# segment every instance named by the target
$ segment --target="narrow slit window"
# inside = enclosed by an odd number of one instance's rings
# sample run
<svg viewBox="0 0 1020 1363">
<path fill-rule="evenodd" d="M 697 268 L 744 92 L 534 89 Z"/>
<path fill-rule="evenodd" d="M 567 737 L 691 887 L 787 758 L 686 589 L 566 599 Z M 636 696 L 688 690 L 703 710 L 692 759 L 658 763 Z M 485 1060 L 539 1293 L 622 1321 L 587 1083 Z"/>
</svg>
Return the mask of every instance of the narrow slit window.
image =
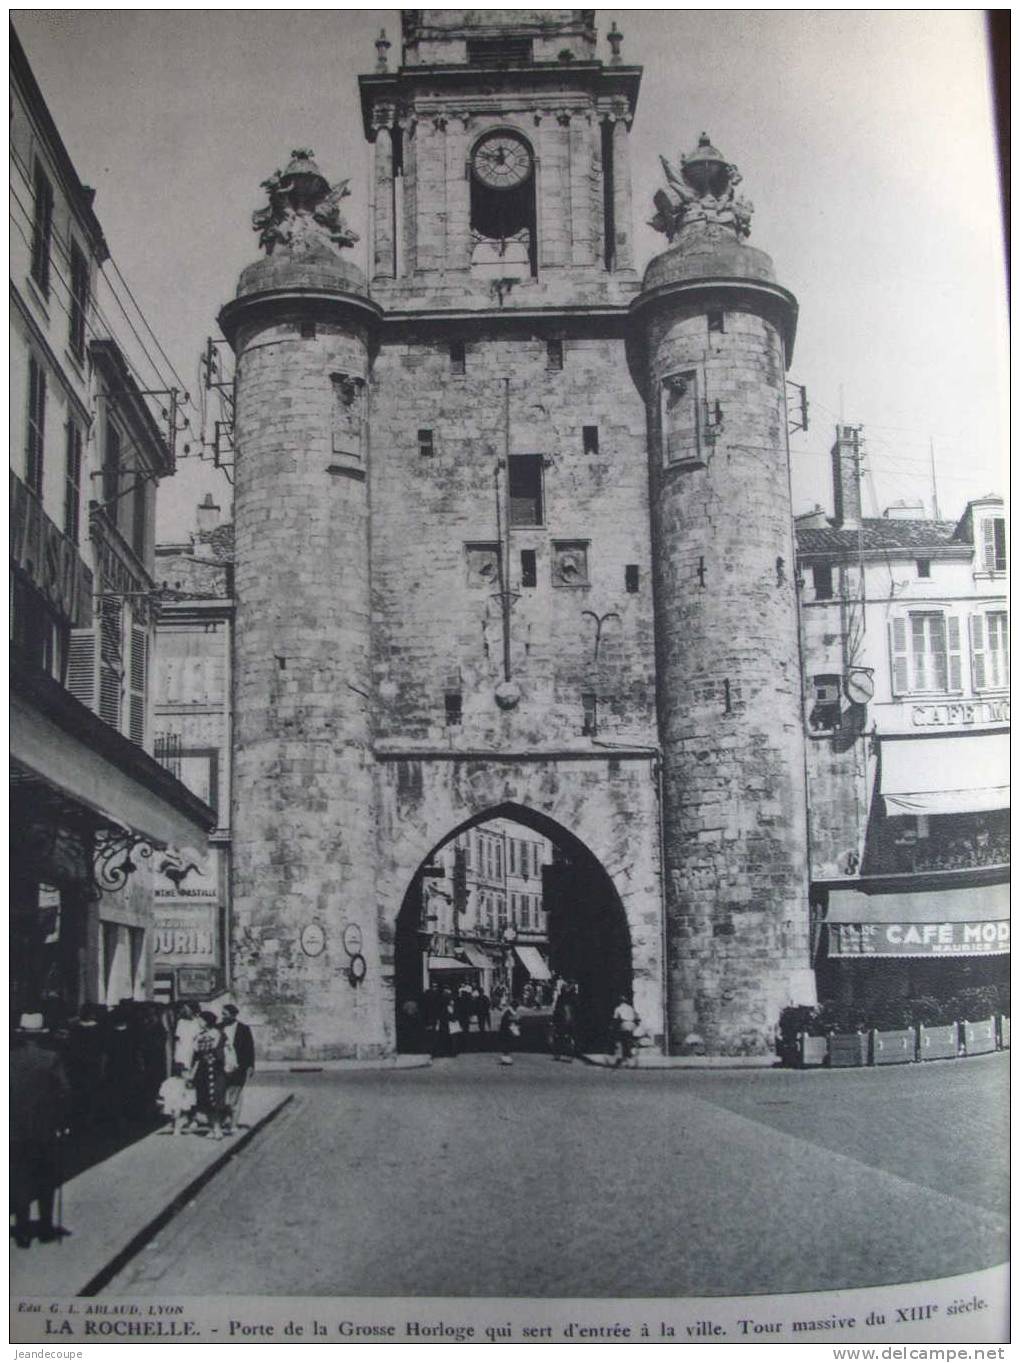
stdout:
<svg viewBox="0 0 1020 1363">
<path fill-rule="evenodd" d="M 538 526 L 543 525 L 542 460 L 540 455 L 511 455 L 509 459 L 508 477 L 509 487 L 509 522 L 511 526 Z"/>
<path fill-rule="evenodd" d="M 452 341 L 449 348 L 450 372 L 455 375 L 463 375 L 466 371 L 466 349 L 464 341 Z"/>
<path fill-rule="evenodd" d="M 429 457 L 433 456 L 435 452 L 434 443 L 434 434 L 432 429 L 426 428 L 418 428 L 418 448 L 420 457 Z"/>
<path fill-rule="evenodd" d="M 520 584 L 522 588 L 534 588 L 537 584 L 537 572 L 536 551 L 531 549 L 521 550 L 520 561 Z"/>
<path fill-rule="evenodd" d="M 630 594 L 635 594 L 639 591 L 640 579 L 640 575 L 639 566 L 635 564 L 629 564 L 625 566 L 625 585 L 626 591 Z"/>
<path fill-rule="evenodd" d="M 445 714 L 447 726 L 459 726 L 462 721 L 462 693 L 448 690 L 445 694 Z"/>
<path fill-rule="evenodd" d="M 597 733 L 597 701 L 594 693 L 583 693 L 581 697 L 583 716 L 582 734 L 594 737 Z"/>
<path fill-rule="evenodd" d="M 708 328 L 709 332 L 721 333 L 725 331 L 725 314 L 723 308 L 710 308 L 707 313 Z"/>
<path fill-rule="evenodd" d="M 305 322 L 300 323 L 300 334 L 303 339 L 312 339 L 316 338 L 317 332 L 316 322 Z"/>
<path fill-rule="evenodd" d="M 555 371 L 561 371 L 563 368 L 563 361 L 564 353 L 562 340 L 558 339 L 552 339 L 547 341 L 546 345 L 547 351 L 547 359 L 546 366 L 548 370 Z"/>
<path fill-rule="evenodd" d="M 583 449 L 585 454 L 597 454 L 599 451 L 599 428 L 595 425 L 587 425 L 583 427 Z"/>
</svg>

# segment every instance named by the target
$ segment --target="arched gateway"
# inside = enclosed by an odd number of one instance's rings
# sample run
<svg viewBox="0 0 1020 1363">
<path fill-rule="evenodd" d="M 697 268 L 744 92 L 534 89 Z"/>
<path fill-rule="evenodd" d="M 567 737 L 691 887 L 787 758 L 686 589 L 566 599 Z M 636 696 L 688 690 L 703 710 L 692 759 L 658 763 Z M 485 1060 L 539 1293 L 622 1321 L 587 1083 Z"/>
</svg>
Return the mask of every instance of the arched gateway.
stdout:
<svg viewBox="0 0 1020 1363">
<path fill-rule="evenodd" d="M 554 979 L 573 980 L 578 990 L 577 1040 L 584 1049 L 602 1049 L 610 1045 L 611 1013 L 619 996 L 633 994 L 631 938 L 623 904 L 610 876 L 587 846 L 548 817 L 509 803 L 478 815 L 457 828 L 425 859 L 408 886 L 397 922 L 394 950 L 394 981 L 397 1047 L 402 1051 L 421 1051 L 427 1042 L 416 1011 L 426 988 L 478 985 L 488 998 L 522 1000 L 547 1009 Z M 542 1039 L 528 1028 L 529 1040 Z"/>
</svg>

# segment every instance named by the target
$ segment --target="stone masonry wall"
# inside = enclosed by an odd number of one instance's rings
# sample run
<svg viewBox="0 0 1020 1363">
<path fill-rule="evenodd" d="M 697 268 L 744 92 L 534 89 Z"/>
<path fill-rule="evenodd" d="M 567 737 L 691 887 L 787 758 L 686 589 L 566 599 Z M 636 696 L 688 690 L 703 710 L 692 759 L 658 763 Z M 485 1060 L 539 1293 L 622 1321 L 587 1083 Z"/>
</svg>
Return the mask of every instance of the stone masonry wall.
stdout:
<svg viewBox="0 0 1020 1363">
<path fill-rule="evenodd" d="M 655 745 L 654 649 L 643 404 L 628 373 L 622 339 L 566 337 L 562 372 L 548 371 L 546 341 L 523 331 L 468 340 L 464 376 L 451 376 L 448 342 L 410 338 L 406 344 L 384 344 L 374 368 L 372 432 L 372 540 L 374 661 L 378 738 L 457 749 L 499 746 L 503 751 L 592 744 L 583 730 L 582 692 L 597 695 L 599 739 Z M 543 460 L 544 524 L 511 530 L 511 667 L 523 695 L 515 710 L 499 709 L 493 696 L 503 677 L 503 630 L 497 580 L 474 572 L 478 553 L 493 552 L 496 540 L 496 464 L 504 456 L 504 376 L 510 376 L 511 454 L 539 454 Z M 588 581 L 575 586 L 557 585 L 556 566 L 565 544 L 586 553 Z M 446 692 L 460 691 L 464 713 L 458 726 L 446 724 Z M 536 586 L 521 586 L 521 550 L 536 554 Z M 583 426 L 598 427 L 598 451 L 585 453 Z M 431 430 L 434 454 L 419 453 L 418 430 Z M 627 591 L 626 565 L 637 568 L 637 591 Z M 506 470 L 499 477 L 503 524 L 506 516 Z"/>
<path fill-rule="evenodd" d="M 372 898 L 373 830 L 369 708 L 368 504 L 364 461 L 334 454 L 335 387 L 331 373 L 367 378 L 367 341 L 355 323 L 319 321 L 312 336 L 296 321 L 276 321 L 243 331 L 238 341 L 235 516 L 237 544 L 236 602 L 233 981 L 256 1026 L 260 1054 L 318 1057 L 374 1053 L 378 1048 L 377 996 L 349 985 L 342 928 Z M 366 957 L 377 952 L 370 923 L 364 927 Z"/>
<path fill-rule="evenodd" d="M 649 418 L 653 537 L 655 542 L 659 715 L 665 759 L 665 838 L 671 1027 L 676 1048 L 693 1032 L 703 1038 L 710 1053 L 768 1052 L 780 1007 L 809 997 L 805 785 L 784 389 L 783 345 L 778 331 L 748 300 L 726 305 L 723 329 L 710 331 L 703 304 L 690 301 L 657 311 L 650 322 L 651 395 Z M 658 389 L 664 375 L 695 371 L 700 399 L 700 459 L 687 466 L 664 467 Z"/>
</svg>

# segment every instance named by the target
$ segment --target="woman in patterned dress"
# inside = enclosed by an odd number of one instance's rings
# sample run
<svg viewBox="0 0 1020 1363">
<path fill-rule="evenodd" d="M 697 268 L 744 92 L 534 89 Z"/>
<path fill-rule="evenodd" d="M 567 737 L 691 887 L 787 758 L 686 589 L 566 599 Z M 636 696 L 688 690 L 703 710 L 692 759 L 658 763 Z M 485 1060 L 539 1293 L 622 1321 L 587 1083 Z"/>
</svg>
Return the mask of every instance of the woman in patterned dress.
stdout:
<svg viewBox="0 0 1020 1363">
<path fill-rule="evenodd" d="M 193 1063 L 191 1075 L 195 1090 L 196 1110 L 208 1120 L 213 1139 L 223 1139 L 222 1124 L 225 1105 L 225 1091 L 224 1036 L 217 1026 L 217 1018 L 213 1012 L 203 1011 L 198 1015 L 202 1025 L 194 1043 Z"/>
</svg>

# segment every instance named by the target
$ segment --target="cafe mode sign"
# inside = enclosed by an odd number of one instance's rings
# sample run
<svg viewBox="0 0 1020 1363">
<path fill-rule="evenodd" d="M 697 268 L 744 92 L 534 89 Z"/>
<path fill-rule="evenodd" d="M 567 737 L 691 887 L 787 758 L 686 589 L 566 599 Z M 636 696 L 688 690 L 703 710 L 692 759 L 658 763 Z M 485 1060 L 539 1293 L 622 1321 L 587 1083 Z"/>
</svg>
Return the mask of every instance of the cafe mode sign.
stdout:
<svg viewBox="0 0 1020 1363">
<path fill-rule="evenodd" d="M 215 865 L 207 873 L 193 862 L 185 861 L 178 863 L 169 861 L 157 866 L 155 879 L 153 951 L 155 969 L 184 966 L 212 966 L 218 963 L 219 894 Z"/>
<path fill-rule="evenodd" d="M 988 921 L 932 923 L 829 923 L 829 956 L 835 956 L 973 956 L 1010 953 L 1010 922 L 1003 920 Z"/>
</svg>

